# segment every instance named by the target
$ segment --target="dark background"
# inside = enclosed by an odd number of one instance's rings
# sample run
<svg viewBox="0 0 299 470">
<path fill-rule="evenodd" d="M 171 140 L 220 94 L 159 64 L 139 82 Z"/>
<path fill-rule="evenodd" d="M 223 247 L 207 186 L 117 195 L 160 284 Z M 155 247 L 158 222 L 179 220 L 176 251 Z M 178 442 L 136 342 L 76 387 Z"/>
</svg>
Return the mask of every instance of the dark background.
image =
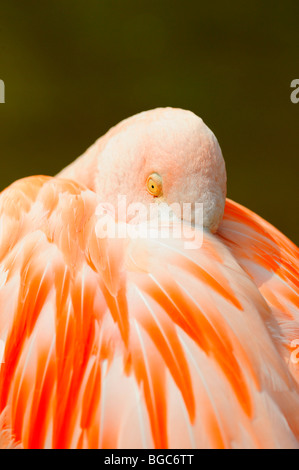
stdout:
<svg viewBox="0 0 299 470">
<path fill-rule="evenodd" d="M 290 82 L 299 76 L 299 2 L 234 1 L 224 2 L 161 0 L 65 0 L 21 1 L 0 1 L 0 77 L 6 84 L 6 104 L 0 104 L 0 190 L 16 179 L 33 174 L 54 174 L 78 156 L 97 138 L 118 121 L 138 112 L 160 106 L 171 106 L 189 109 L 200 115 L 217 136 L 223 151 L 228 171 L 228 196 L 257 212 L 298 243 L 298 150 L 299 106 L 290 102 Z"/>
</svg>

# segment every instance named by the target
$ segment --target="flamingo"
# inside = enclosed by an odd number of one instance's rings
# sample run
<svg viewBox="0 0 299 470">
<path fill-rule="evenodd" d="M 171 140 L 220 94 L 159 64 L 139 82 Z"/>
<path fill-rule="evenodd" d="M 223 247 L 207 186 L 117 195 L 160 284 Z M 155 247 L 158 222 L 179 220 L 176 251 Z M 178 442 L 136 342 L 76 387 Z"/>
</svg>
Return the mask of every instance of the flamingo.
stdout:
<svg viewBox="0 0 299 470">
<path fill-rule="evenodd" d="M 159 108 L 126 119 L 110 130 L 80 157 L 54 177 L 34 176 L 16 181 L 0 194 L 0 336 L 4 351 L 0 372 L 0 446 L 10 448 L 292 448 L 299 448 L 299 379 L 298 248 L 273 226 L 248 209 L 226 198 L 226 170 L 220 147 L 215 136 L 198 116 L 183 109 Z M 191 212 L 191 223 L 180 217 L 188 231 L 179 237 L 99 237 L 96 229 L 99 221 L 98 208 L 102 203 L 115 205 L 119 194 L 126 196 L 128 204 L 203 204 L 202 228 L 195 223 L 195 211 Z M 186 239 L 194 235 L 193 248 L 186 247 Z"/>
</svg>

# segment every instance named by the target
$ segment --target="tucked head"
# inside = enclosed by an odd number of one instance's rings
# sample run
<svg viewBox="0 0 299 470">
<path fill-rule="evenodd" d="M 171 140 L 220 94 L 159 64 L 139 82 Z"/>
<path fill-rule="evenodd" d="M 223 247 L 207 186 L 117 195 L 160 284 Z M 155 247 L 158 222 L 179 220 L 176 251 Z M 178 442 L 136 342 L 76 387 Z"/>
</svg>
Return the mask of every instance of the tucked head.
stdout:
<svg viewBox="0 0 299 470">
<path fill-rule="evenodd" d="M 217 230 L 223 215 L 226 193 L 226 174 L 225 165 L 219 145 L 215 136 L 202 120 L 193 113 L 182 109 L 164 108 L 160 108 L 141 113 L 123 121 L 113 128 L 90 148 L 85 158 L 89 155 L 96 159 L 96 168 L 93 179 L 93 188 L 100 196 L 102 200 L 116 205 L 118 195 L 125 195 L 128 203 L 139 202 L 146 204 L 162 201 L 169 204 L 178 203 L 203 203 L 203 220 L 204 226 L 213 232 Z"/>
</svg>

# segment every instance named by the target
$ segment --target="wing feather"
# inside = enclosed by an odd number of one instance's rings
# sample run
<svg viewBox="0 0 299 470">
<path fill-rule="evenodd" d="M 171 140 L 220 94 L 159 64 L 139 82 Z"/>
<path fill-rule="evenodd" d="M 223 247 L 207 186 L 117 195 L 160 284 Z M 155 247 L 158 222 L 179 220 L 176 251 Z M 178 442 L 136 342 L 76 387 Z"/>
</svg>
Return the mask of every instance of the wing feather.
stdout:
<svg viewBox="0 0 299 470">
<path fill-rule="evenodd" d="M 273 226 L 249 210 L 231 200 L 227 200 L 224 219 L 219 231 L 219 237 L 228 247 L 240 265 L 249 275 L 253 280 L 270 308 L 273 316 L 277 321 L 280 327 L 277 338 L 278 342 L 281 346 L 281 354 L 290 365 L 290 369 L 298 382 L 299 380 L 299 365 L 290 363 L 290 358 L 293 348 L 292 341 L 299 338 L 299 249 Z"/>
</svg>

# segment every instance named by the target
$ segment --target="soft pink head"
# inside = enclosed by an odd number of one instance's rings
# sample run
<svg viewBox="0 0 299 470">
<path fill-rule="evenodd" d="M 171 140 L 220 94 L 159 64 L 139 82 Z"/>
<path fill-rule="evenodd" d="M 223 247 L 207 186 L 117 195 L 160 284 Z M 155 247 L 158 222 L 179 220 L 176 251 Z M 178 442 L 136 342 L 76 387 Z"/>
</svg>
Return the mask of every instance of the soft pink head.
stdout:
<svg viewBox="0 0 299 470">
<path fill-rule="evenodd" d="M 138 114 L 123 121 L 113 128 L 93 145 L 89 152 L 97 156 L 97 167 L 94 180 L 94 189 L 100 196 L 102 200 L 115 204 L 117 195 L 126 195 L 128 203 L 139 202 L 146 204 L 162 200 L 168 204 L 179 203 L 203 203 L 203 225 L 214 233 L 217 229 L 223 216 L 226 194 L 226 174 L 225 165 L 219 145 L 215 136 L 202 120 L 193 113 L 182 109 L 164 108 L 160 108 Z M 152 174 L 159 175 L 162 188 L 161 194 L 157 197 L 149 193 L 147 186 L 148 177 Z"/>
</svg>

